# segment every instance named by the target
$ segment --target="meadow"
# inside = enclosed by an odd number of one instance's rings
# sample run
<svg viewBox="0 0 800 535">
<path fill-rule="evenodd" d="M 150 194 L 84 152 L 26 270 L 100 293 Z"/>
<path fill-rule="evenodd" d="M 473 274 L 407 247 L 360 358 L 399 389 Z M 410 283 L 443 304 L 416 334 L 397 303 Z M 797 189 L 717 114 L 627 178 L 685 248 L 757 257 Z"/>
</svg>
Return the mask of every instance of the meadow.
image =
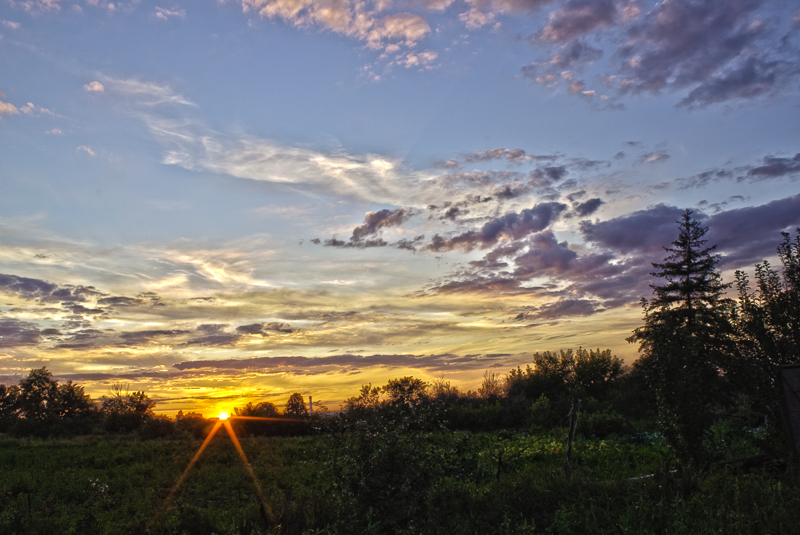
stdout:
<svg viewBox="0 0 800 535">
<path fill-rule="evenodd" d="M 567 429 L 480 432 L 456 431 L 421 424 L 417 417 L 397 420 L 364 420 L 344 425 L 314 423 L 306 436 L 274 437 L 252 436 L 239 439 L 267 503 L 261 503 L 259 492 L 226 433 L 217 433 L 171 499 L 166 499 L 203 441 L 189 434 L 171 438 L 144 439 L 139 436 L 89 436 L 55 439 L 2 438 L 0 451 L 0 534 L 260 534 L 466 533 L 483 534 L 560 533 L 781 534 L 797 532 L 796 513 L 800 508 L 800 474 L 795 464 L 779 459 L 748 466 L 746 462 L 723 462 L 758 453 L 758 430 L 736 428 L 725 422 L 716 425 L 707 439 L 721 461 L 702 471 L 672 470 L 673 454 L 657 432 L 589 438 L 578 434 L 573 445 L 571 478 L 563 473 Z"/>
</svg>

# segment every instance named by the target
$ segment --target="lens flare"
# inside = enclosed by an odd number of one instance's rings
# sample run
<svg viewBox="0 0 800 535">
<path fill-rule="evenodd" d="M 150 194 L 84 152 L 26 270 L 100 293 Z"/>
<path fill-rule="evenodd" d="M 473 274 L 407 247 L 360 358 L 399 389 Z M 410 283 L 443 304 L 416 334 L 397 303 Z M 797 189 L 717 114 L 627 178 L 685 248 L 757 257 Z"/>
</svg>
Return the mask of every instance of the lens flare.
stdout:
<svg viewBox="0 0 800 535">
<path fill-rule="evenodd" d="M 211 441 L 214 436 L 221 427 L 225 428 L 247 472 L 254 484 L 260 504 L 260 508 L 265 521 L 275 523 L 275 518 L 260 484 L 230 423 L 231 420 L 254 420 L 267 421 L 300 422 L 305 420 L 290 418 L 231 416 L 223 410 L 219 415 L 217 421 L 184 471 L 167 496 L 158 512 L 154 516 L 148 525 L 148 530 L 155 525 L 164 513 L 189 473 Z"/>
</svg>

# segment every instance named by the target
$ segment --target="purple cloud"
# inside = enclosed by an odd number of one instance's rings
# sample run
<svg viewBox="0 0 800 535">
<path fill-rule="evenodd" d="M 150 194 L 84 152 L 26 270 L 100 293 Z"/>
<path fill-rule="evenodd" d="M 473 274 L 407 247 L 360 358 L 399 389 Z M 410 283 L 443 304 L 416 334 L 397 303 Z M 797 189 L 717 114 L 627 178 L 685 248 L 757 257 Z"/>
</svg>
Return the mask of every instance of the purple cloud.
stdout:
<svg viewBox="0 0 800 535">
<path fill-rule="evenodd" d="M 551 13 L 548 25 L 538 33 L 537 38 L 542 41 L 564 43 L 602 27 L 610 26 L 613 22 L 617 12 L 616 6 L 613 0 L 568 0 L 565 4 Z"/>
<path fill-rule="evenodd" d="M 476 248 L 485 249 L 493 246 L 502 238 L 519 239 L 548 227 L 568 207 L 564 204 L 552 202 L 539 204 L 530 209 L 524 209 L 519 213 L 509 213 L 485 223 L 480 230 L 469 231 L 448 239 L 444 238 L 437 234 L 425 248 L 435 252 L 449 251 L 457 248 L 466 251 L 470 251 Z"/>
</svg>

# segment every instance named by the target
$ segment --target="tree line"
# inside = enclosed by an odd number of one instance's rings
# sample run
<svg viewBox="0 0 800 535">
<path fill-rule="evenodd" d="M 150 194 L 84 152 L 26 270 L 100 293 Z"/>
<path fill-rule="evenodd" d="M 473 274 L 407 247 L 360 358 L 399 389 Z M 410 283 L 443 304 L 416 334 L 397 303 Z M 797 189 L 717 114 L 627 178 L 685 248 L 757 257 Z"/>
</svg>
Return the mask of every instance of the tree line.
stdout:
<svg viewBox="0 0 800 535">
<path fill-rule="evenodd" d="M 196 413 L 183 414 L 180 410 L 174 421 L 155 413 L 156 402 L 143 391 L 131 391 L 119 383 L 112 385 L 108 394 L 95 401 L 85 391 L 84 387 L 69 380 L 61 385 L 46 367 L 31 370 L 17 385 L 8 386 L 0 384 L 0 432 L 20 436 L 57 436 L 112 433 L 121 434 L 137 432 L 149 439 L 170 436 L 179 431 L 184 431 L 199 436 L 206 435 L 210 427 L 209 420 Z M 251 403 L 234 409 L 235 415 L 241 416 L 288 420 L 303 420 L 313 416 L 301 393 L 293 393 L 289 398 L 282 413 L 271 402 Z M 326 413 L 327 407 L 318 403 L 314 410 L 315 414 Z M 283 431 L 296 432 L 302 428 L 288 424 Z"/>
</svg>

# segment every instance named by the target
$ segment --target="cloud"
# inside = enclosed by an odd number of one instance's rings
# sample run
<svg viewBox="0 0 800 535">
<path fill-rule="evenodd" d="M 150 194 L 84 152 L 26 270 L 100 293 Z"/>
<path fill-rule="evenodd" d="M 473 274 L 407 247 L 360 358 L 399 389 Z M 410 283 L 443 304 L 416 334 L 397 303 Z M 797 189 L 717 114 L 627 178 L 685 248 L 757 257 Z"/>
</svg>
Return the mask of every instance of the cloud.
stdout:
<svg viewBox="0 0 800 535">
<path fill-rule="evenodd" d="M 0 115 L 14 115 L 19 113 L 18 109 L 13 104 L 0 101 Z"/>
<path fill-rule="evenodd" d="M 361 369 L 373 366 L 379 366 L 389 368 L 412 368 L 433 371 L 453 370 L 456 365 L 460 369 L 482 369 L 494 362 L 501 360 L 509 354 L 463 355 L 447 354 L 421 355 L 407 354 L 381 354 L 367 355 L 341 354 L 317 357 L 292 356 L 276 357 L 255 357 L 247 359 L 226 359 L 194 361 L 185 361 L 172 365 L 180 371 L 208 369 L 233 370 L 260 370 L 267 373 L 288 372 L 298 375 L 315 374 L 330 368 Z"/>
<path fill-rule="evenodd" d="M 600 59 L 603 55 L 603 51 L 593 47 L 581 40 L 577 39 L 568 43 L 556 52 L 550 60 L 546 67 L 560 69 L 570 69 L 579 66 L 586 66 Z"/>
<path fill-rule="evenodd" d="M 455 249 L 470 251 L 476 248 L 485 249 L 494 246 L 500 239 L 520 239 L 532 233 L 543 230 L 556 220 L 561 213 L 567 208 L 564 204 L 552 202 L 539 204 L 530 209 L 524 209 L 518 213 L 508 213 L 484 224 L 480 230 L 473 230 L 448 238 L 443 238 L 437 233 L 425 248 L 434 252 L 449 251 Z"/>
<path fill-rule="evenodd" d="M 611 25 L 617 13 L 617 9 L 613 0 L 569 0 L 550 14 L 548 24 L 538 35 L 538 40 L 564 43 L 572 40 L 579 36 L 590 32 L 598 28 Z"/>
<path fill-rule="evenodd" d="M 86 91 L 91 92 L 104 92 L 105 88 L 103 84 L 98 81 L 93 81 L 83 86 Z"/>
<path fill-rule="evenodd" d="M 753 17 L 762 4 L 761 0 L 731 0 L 722 4 L 711 0 L 692 2 L 685 0 L 664 0 L 640 21 L 627 29 L 627 41 L 617 52 L 623 60 L 620 74 L 624 77 L 619 88 L 626 92 L 658 94 L 662 90 L 678 90 L 690 88 L 691 92 L 681 101 L 680 106 L 700 106 L 742 98 L 753 98 L 771 91 L 778 80 L 797 72 L 797 66 L 763 56 L 765 48 L 757 43 L 767 36 L 768 28 Z"/>
<path fill-rule="evenodd" d="M 50 110 L 46 108 L 36 106 L 31 102 L 29 102 L 18 110 L 28 115 L 44 115 L 55 116 L 56 114 Z"/>
<path fill-rule="evenodd" d="M 48 11 L 56 11 L 60 9 L 60 0 L 23 0 L 21 1 L 9 0 L 10 5 L 13 7 L 17 7 L 31 13 L 40 13 Z"/>
<path fill-rule="evenodd" d="M 384 209 L 377 212 L 367 212 L 362 224 L 354 228 L 351 241 L 359 241 L 367 236 L 376 234 L 380 229 L 399 226 L 407 221 L 413 214 L 412 210 L 404 208 L 399 208 L 394 210 Z"/>
<path fill-rule="evenodd" d="M 747 171 L 747 176 L 755 180 L 762 180 L 782 177 L 795 174 L 800 173 L 800 153 L 796 153 L 794 157 L 788 158 L 772 156 L 768 156 L 764 157 L 762 165 L 752 168 Z"/>
<path fill-rule="evenodd" d="M 254 335 L 258 335 L 264 337 L 269 336 L 270 332 L 289 334 L 296 332 L 296 330 L 290 324 L 281 322 L 273 322 L 269 323 L 258 323 L 240 326 L 236 327 L 236 331 L 243 334 Z"/>
<path fill-rule="evenodd" d="M 780 232 L 800 225 L 800 194 L 761 205 L 721 211 L 708 218 L 700 211 L 693 215 L 710 229 L 707 235 L 708 245 L 717 245 L 717 252 L 723 254 L 723 265 L 730 268 L 745 267 L 775 254 L 775 248 L 780 240 Z M 685 210 L 660 204 L 655 206 L 607 221 L 597 222 L 582 221 L 579 227 L 586 241 L 626 254 L 648 253 L 657 260 L 661 260 L 663 249 L 677 239 L 679 220 Z"/>
<path fill-rule="evenodd" d="M 531 180 L 537 185 L 541 185 L 545 183 L 554 182 L 558 181 L 567 175 L 568 171 L 566 167 L 562 165 L 563 166 L 555 166 L 541 167 L 536 169 L 530 173 Z"/>
<path fill-rule="evenodd" d="M 6 274 L 0 274 L 0 292 L 9 293 L 28 300 L 37 300 L 41 302 L 84 301 L 90 296 L 103 295 L 92 287 L 53 284 L 42 280 Z"/>
<path fill-rule="evenodd" d="M 6 20 L 2 20 L 2 25 L 3 25 L 14 30 L 17 30 L 21 28 L 21 24 L 17 22 Z"/>
<path fill-rule="evenodd" d="M 0 318 L 0 347 L 22 347 L 35 346 L 39 343 L 41 336 L 41 332 L 37 324 L 21 321 L 14 319 L 6 319 Z"/>
<path fill-rule="evenodd" d="M 178 10 L 179 9 L 172 10 L 160 7 L 156 7 L 154 13 L 156 17 L 160 20 L 166 21 L 171 17 L 181 18 L 181 19 L 185 18 L 185 10 L 182 9 Z"/>
<path fill-rule="evenodd" d="M 597 211 L 601 205 L 605 203 L 599 198 L 593 198 L 573 206 L 575 214 L 580 217 L 585 217 L 590 215 Z"/>
<path fill-rule="evenodd" d="M 95 157 L 96 155 L 95 151 L 91 148 L 85 145 L 81 145 L 76 148 L 76 152 L 80 152 L 83 151 L 85 152 L 92 157 Z"/>
<path fill-rule="evenodd" d="M 461 22 L 463 22 L 468 30 L 476 30 L 486 25 L 493 23 L 495 19 L 494 13 L 486 13 L 479 10 L 473 6 L 468 11 L 461 13 L 458 17 Z"/>
<path fill-rule="evenodd" d="M 497 148 L 499 149 L 483 150 L 479 150 L 463 156 L 465 162 L 481 162 L 504 159 L 510 163 L 521 163 L 529 159 L 523 149 L 507 149 Z"/>
<path fill-rule="evenodd" d="M 585 240 L 626 254 L 634 252 L 654 252 L 661 251 L 663 247 L 676 239 L 678 231 L 676 222 L 680 219 L 684 211 L 679 208 L 662 204 L 658 205 L 610 220 L 599 222 L 582 221 L 578 226 Z"/>
<path fill-rule="evenodd" d="M 622 106 L 618 98 L 631 94 L 659 95 L 666 91 L 683 95 L 676 106 L 689 109 L 737 101 L 749 101 L 785 92 L 800 72 L 796 46 L 789 41 L 793 26 L 784 6 L 762 0 L 732 0 L 723 3 L 712 0 L 666 0 L 654 3 L 646 13 L 635 1 L 626 3 L 610 0 L 568 0 L 550 13 L 547 25 L 529 37 L 529 41 L 540 44 L 550 51 L 549 57 L 521 67 L 522 75 L 548 88 L 563 87 L 570 93 L 612 109 Z M 595 87 L 583 73 L 591 68 Z M 767 4 L 771 7 L 770 18 L 764 18 Z M 606 51 L 608 60 L 602 65 L 598 64 Z"/>
<path fill-rule="evenodd" d="M 195 171 L 208 171 L 238 178 L 277 183 L 287 186 L 304 185 L 303 191 L 308 191 L 308 186 L 341 196 L 386 204 L 425 206 L 443 194 L 433 181 L 434 176 L 429 171 L 413 172 L 406 169 L 399 160 L 374 154 L 352 155 L 340 150 L 319 151 L 307 148 L 287 146 L 270 140 L 244 135 L 226 135 L 209 129 L 189 114 L 196 107 L 193 103 L 167 86 L 133 80 L 104 79 L 106 92 L 113 97 L 120 97 L 128 110 L 146 124 L 154 136 L 164 147 L 163 163 Z"/>
<path fill-rule="evenodd" d="M 357 248 L 361 249 L 375 247 L 383 247 L 391 245 L 380 237 L 369 239 L 367 237 L 377 235 L 383 228 L 397 227 L 409 220 L 415 214 L 414 210 L 401 207 L 395 210 L 383 209 L 377 212 L 366 212 L 363 224 L 354 228 L 349 241 L 345 241 L 334 238 L 325 240 L 324 245 L 329 247 L 352 248 Z M 403 239 L 393 245 L 401 249 L 416 250 L 414 246 L 423 237 L 418 237 L 413 240 Z M 318 239 L 315 243 L 319 243 Z"/>
<path fill-rule="evenodd" d="M 121 347 L 144 347 L 152 345 L 161 345 L 160 339 L 174 337 L 184 335 L 191 331 L 183 330 L 171 329 L 173 330 L 147 330 L 123 332 L 118 335 L 122 340 Z"/>
<path fill-rule="evenodd" d="M 423 16 L 411 13 L 395 13 L 381 16 L 379 6 L 371 10 L 366 2 L 356 2 L 348 0 L 323 0 L 319 1 L 301 0 L 241 0 L 244 11 L 255 11 L 263 17 L 271 19 L 280 19 L 295 26 L 302 27 L 315 26 L 356 39 L 365 43 L 368 48 L 376 50 L 383 49 L 392 43 L 412 48 L 432 30 Z"/>
<path fill-rule="evenodd" d="M 719 252 L 723 253 L 723 265 L 730 267 L 747 267 L 776 254 L 776 248 L 782 239 L 780 232 L 800 227 L 800 194 L 760 205 L 729 210 L 718 213 L 702 222 L 709 227 L 708 239 L 710 245 L 717 244 Z"/>
<path fill-rule="evenodd" d="M 640 163 L 651 163 L 649 164 L 661 163 L 665 161 L 670 158 L 670 155 L 662 151 L 653 152 L 642 155 L 640 159 Z"/>
<path fill-rule="evenodd" d="M 521 312 L 513 318 L 514 321 L 549 320 L 575 316 L 587 316 L 595 314 L 601 310 L 596 301 L 584 299 L 561 299 L 557 301 L 539 306 L 526 307 L 525 311 Z"/>
</svg>

